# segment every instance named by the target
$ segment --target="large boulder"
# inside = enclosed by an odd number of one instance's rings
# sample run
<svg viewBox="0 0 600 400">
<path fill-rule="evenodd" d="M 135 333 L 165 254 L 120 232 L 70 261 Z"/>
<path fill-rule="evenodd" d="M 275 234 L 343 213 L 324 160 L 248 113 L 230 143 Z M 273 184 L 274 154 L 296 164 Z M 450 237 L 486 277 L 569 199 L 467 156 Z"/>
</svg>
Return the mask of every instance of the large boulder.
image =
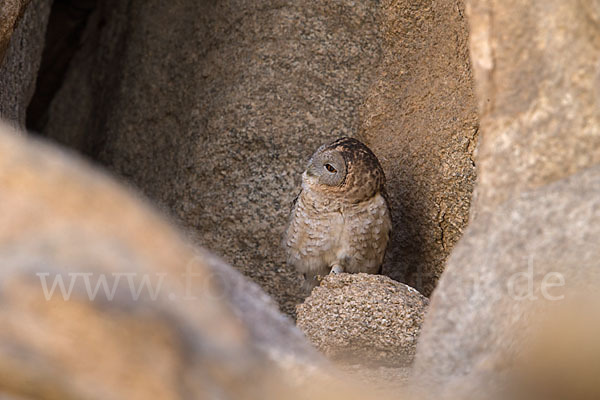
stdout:
<svg viewBox="0 0 600 400">
<path fill-rule="evenodd" d="M 435 392 L 432 397 L 489 398 L 492 394 L 489 389 L 498 386 L 515 365 L 515 357 L 528 346 L 532 320 L 538 309 L 549 308 L 550 312 L 559 304 L 558 300 L 582 293 L 589 286 L 598 287 L 600 267 L 600 164 L 600 97 L 598 53 L 600 48 L 598 30 L 599 10 L 595 1 L 567 2 L 551 0 L 541 3 L 474 1 L 468 3 L 471 32 L 471 55 L 477 79 L 482 126 L 474 218 L 450 258 L 446 269 L 433 296 L 418 346 L 415 367 L 422 384 Z M 583 347 L 572 349 L 575 354 L 583 354 L 588 350 Z M 589 373 L 588 368 L 582 364 L 580 372 Z"/>
<path fill-rule="evenodd" d="M 197 241 L 219 254 L 273 295 L 284 310 L 291 315 L 301 298 L 300 277 L 286 265 L 280 241 L 292 201 L 299 191 L 300 175 L 309 157 L 321 144 L 341 136 L 353 136 L 359 128 L 358 108 L 371 82 L 379 56 L 377 2 L 280 0 L 207 2 L 146 0 L 103 0 L 98 8 L 99 17 L 90 19 L 98 28 L 89 27 L 87 44 L 73 60 L 64 84 L 52 105 L 45 133 L 58 141 L 76 146 L 137 186 L 191 229 Z"/>
<path fill-rule="evenodd" d="M 381 275 L 362 274 L 350 274 L 328 275 L 303 303 L 297 307 L 297 324 L 316 347 L 330 358 L 346 363 L 360 363 L 365 370 L 369 366 L 402 367 L 410 364 L 413 360 L 420 329 L 429 300 L 414 289 L 408 286 Z"/>
<path fill-rule="evenodd" d="M 515 366 L 514 357 L 524 349 L 533 316 L 538 308 L 557 306 L 561 301 L 587 289 L 588 285 L 600 285 L 600 247 L 597 239 L 600 234 L 600 167 L 596 166 L 544 187 L 523 193 L 498 207 L 492 212 L 482 212 L 469 228 L 451 256 L 446 270 L 432 298 L 430 309 L 424 324 L 415 361 L 415 369 L 428 388 L 438 390 L 451 396 L 456 394 L 453 389 L 469 390 L 468 398 L 492 384 Z"/>
<path fill-rule="evenodd" d="M 0 343 L 0 398 L 7 392 L 19 398 L 161 399 L 182 398 L 236 398 L 245 399 L 306 398 L 304 393 L 292 393 L 287 385 L 302 382 L 312 373 L 322 374 L 325 363 L 290 320 L 279 313 L 275 305 L 256 284 L 249 282 L 233 269 L 204 250 L 196 248 L 162 216 L 151 209 L 144 200 L 65 152 L 30 139 L 0 125 Z"/>
<path fill-rule="evenodd" d="M 34 93 L 36 81 L 44 47 L 44 41 L 52 0 L 38 0 L 24 1 L 9 0 L 1 2 L 0 11 L 0 118 L 12 121 L 15 125 L 24 128 L 27 108 Z"/>
<path fill-rule="evenodd" d="M 386 174 L 394 226 L 383 272 L 393 278 L 408 284 L 429 297 L 444 267 L 446 258 L 459 238 L 468 221 L 471 196 L 476 175 L 474 156 L 478 133 L 478 118 L 468 51 L 468 28 L 462 1 L 448 0 L 435 1 L 395 0 L 382 0 L 381 4 L 382 60 L 376 72 L 376 81 L 369 92 L 362 110 L 361 137 L 378 156 Z"/>
<path fill-rule="evenodd" d="M 526 4 L 514 0 L 498 3 L 487 1 L 469 1 L 472 63 L 476 77 L 483 136 L 477 157 L 478 179 L 474 208 L 492 208 L 522 191 L 539 187 L 571 175 L 577 171 L 600 162 L 600 93 L 598 55 L 600 47 L 600 9 L 596 0 L 583 0 L 576 3 L 555 0 Z"/>
<path fill-rule="evenodd" d="M 428 294 L 435 286 L 445 260 L 467 221 L 475 170 L 472 157 L 477 137 L 477 117 L 467 50 L 467 29 L 461 3 L 392 1 L 334 2 L 327 0 L 298 2 L 266 0 L 221 2 L 217 5 L 181 0 L 170 2 L 101 0 L 86 32 L 86 42 L 71 64 L 66 79 L 51 106 L 44 134 L 86 153 L 128 179 L 189 227 L 198 241 L 217 252 L 274 296 L 285 311 L 293 315 L 295 305 L 301 300 L 298 275 L 286 266 L 279 242 L 293 198 L 299 190 L 300 175 L 307 160 L 318 146 L 340 136 L 359 136 L 374 149 L 386 171 L 395 227 L 383 272 Z"/>
</svg>

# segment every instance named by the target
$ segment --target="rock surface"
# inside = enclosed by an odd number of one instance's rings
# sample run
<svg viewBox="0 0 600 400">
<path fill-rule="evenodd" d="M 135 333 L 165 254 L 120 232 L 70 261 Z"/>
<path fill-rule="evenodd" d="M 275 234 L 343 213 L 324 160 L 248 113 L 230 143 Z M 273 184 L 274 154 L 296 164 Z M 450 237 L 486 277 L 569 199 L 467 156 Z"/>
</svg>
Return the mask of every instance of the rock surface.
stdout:
<svg viewBox="0 0 600 400">
<path fill-rule="evenodd" d="M 417 351 L 415 367 L 426 388 L 435 390 L 433 397 L 481 398 L 480 394 L 497 384 L 514 364 L 514 356 L 523 349 L 530 318 L 538 307 L 556 305 L 555 298 L 583 291 L 587 285 L 598 287 L 600 267 L 600 164 L 600 106 L 598 51 L 600 47 L 598 31 L 599 10 L 595 1 L 572 3 L 552 0 L 534 6 L 516 1 L 502 2 L 469 2 L 472 59 L 476 74 L 482 122 L 475 217 L 449 259 L 447 267 L 432 298 Z"/>
<path fill-rule="evenodd" d="M 570 175 L 577 171 L 600 162 L 600 69 L 597 56 L 600 48 L 600 9 L 596 0 L 585 0 L 575 3 L 553 0 L 531 6 L 514 0 L 496 4 L 490 0 L 469 2 L 472 38 L 470 44 L 474 69 L 477 79 L 482 127 L 486 131 L 477 156 L 479 178 L 475 208 L 493 208 L 519 192 L 544 185 Z"/>
<path fill-rule="evenodd" d="M 10 41 L 12 34 L 19 19 L 31 0 L 5 0 L 0 8 L 0 63 L 2 62 L 5 53 Z"/>
<path fill-rule="evenodd" d="M 371 82 L 379 56 L 377 1 L 283 1 L 279 0 L 210 2 L 143 0 L 120 1 L 106 0 L 98 9 L 106 23 L 73 61 L 65 82 L 53 104 L 46 134 L 62 142 L 79 144 L 84 151 L 130 181 L 180 219 L 201 242 L 261 285 L 290 315 L 301 298 L 300 277 L 285 265 L 280 240 L 292 201 L 299 191 L 300 175 L 309 157 L 321 144 L 343 135 L 353 136 L 359 128 L 358 108 Z"/>
<path fill-rule="evenodd" d="M 543 306 L 558 306 L 562 300 L 587 289 L 588 285 L 597 288 L 600 283 L 600 247 L 597 242 L 600 232 L 600 166 L 595 166 L 577 174 L 532 191 L 525 192 L 498 207 L 492 212 L 482 212 L 470 226 L 450 257 L 448 266 L 432 298 L 430 308 L 422 330 L 415 361 L 415 370 L 429 389 L 439 390 L 432 397 L 444 393 L 452 398 L 459 389 L 460 398 L 472 398 L 476 393 L 491 385 L 514 366 L 514 357 L 523 349 L 536 309 Z"/>
<path fill-rule="evenodd" d="M 247 399 L 302 398 L 306 394 L 289 392 L 288 384 L 295 384 L 325 363 L 288 318 L 282 316 L 262 291 L 216 258 L 189 244 L 182 235 L 138 197 L 120 187 L 104 175 L 61 151 L 0 127 L 0 299 L 0 398 L 5 391 L 20 398 L 103 398 L 126 399 L 159 398 L 236 398 Z M 65 287 L 52 284 L 60 277 Z M 103 288 L 101 279 L 106 279 L 107 286 Z"/>
<path fill-rule="evenodd" d="M 43 55 L 37 77 L 35 92 L 27 108 L 26 126 L 29 131 L 38 132 L 42 131 L 48 120 L 49 105 L 56 94 L 63 84 L 66 72 L 73 58 L 89 40 L 89 32 L 85 30 L 98 4 L 98 0 L 53 0 L 46 30 Z M 72 147 L 78 147 L 78 143 L 73 143 Z"/>
<path fill-rule="evenodd" d="M 359 363 L 363 365 L 374 364 L 385 366 L 405 366 L 412 362 L 420 329 L 428 303 L 427 299 L 412 288 L 392 280 L 384 275 L 350 274 L 328 275 L 303 303 L 297 307 L 297 324 L 315 346 L 331 359 L 347 362 Z"/>
<path fill-rule="evenodd" d="M 230 1 L 214 5 L 184 0 L 170 2 L 102 0 L 87 32 L 85 46 L 74 59 L 64 83 L 50 109 L 50 119 L 43 132 L 50 137 L 80 150 L 129 180 L 181 220 L 195 234 L 198 241 L 219 254 L 260 285 L 291 315 L 301 296 L 299 276 L 285 265 L 279 240 L 306 161 L 319 145 L 341 136 L 359 136 L 377 153 L 386 171 L 395 226 L 384 272 L 429 294 L 437 281 L 445 259 L 466 224 L 475 174 L 472 157 L 477 137 L 477 120 L 466 44 L 467 30 L 461 2 L 356 1 Z"/>
<path fill-rule="evenodd" d="M 386 173 L 394 226 L 386 262 L 383 269 L 384 274 L 418 289 L 422 293 L 429 296 L 444 268 L 446 258 L 459 238 L 468 220 L 471 196 L 476 174 L 473 158 L 477 142 L 478 120 L 468 49 L 468 26 L 463 10 L 463 2 L 455 0 L 429 1 L 399 0 L 383 0 L 381 4 L 382 60 L 376 74 L 376 81 L 370 90 L 362 111 L 361 137 L 378 156 Z"/>
<path fill-rule="evenodd" d="M 11 121 L 16 125 L 24 129 L 27 107 L 34 93 L 37 74 L 41 60 L 47 23 L 52 0 L 41 0 L 21 1 L 9 0 L 3 2 L 0 8 L 0 56 L 0 118 Z M 17 18 L 17 14 L 22 14 L 22 18 Z M 3 46 L 7 46 L 4 53 Z"/>
</svg>

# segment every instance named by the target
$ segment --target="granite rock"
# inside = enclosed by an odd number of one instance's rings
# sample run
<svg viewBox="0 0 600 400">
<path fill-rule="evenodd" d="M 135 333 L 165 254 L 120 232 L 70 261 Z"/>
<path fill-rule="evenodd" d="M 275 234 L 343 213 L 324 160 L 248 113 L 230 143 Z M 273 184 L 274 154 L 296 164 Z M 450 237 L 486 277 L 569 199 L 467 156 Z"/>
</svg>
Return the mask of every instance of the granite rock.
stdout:
<svg viewBox="0 0 600 400">
<path fill-rule="evenodd" d="M 0 63 L 2 62 L 5 53 L 10 41 L 13 32 L 18 21 L 31 0 L 5 0 L 0 8 Z"/>
<path fill-rule="evenodd" d="M 302 398 L 306 394 L 290 392 L 290 385 L 297 385 L 326 364 L 289 319 L 280 314 L 275 305 L 256 284 L 249 282 L 222 261 L 191 244 L 184 235 L 138 195 L 125 189 L 85 162 L 65 152 L 0 126 L 0 343 L 0 398 L 5 391 L 20 398 L 103 398 L 126 399 L 159 398 L 220 398 L 224 396 L 243 399 Z"/>
<path fill-rule="evenodd" d="M 92 157 L 127 179 L 181 221 L 201 243 L 217 253 L 264 288 L 291 316 L 302 295 L 299 276 L 287 266 L 279 242 L 293 199 L 299 191 L 300 175 L 310 155 L 322 144 L 341 136 L 358 136 L 375 151 L 386 171 L 395 227 L 383 272 L 393 278 L 406 282 L 428 295 L 436 284 L 445 259 L 466 225 L 475 171 L 472 157 L 477 139 L 477 117 L 467 50 L 467 28 L 461 2 L 355 1 L 331 1 L 295 2 L 279 0 L 245 1 L 241 0 L 217 3 L 101 0 L 86 32 L 86 42 L 71 63 L 64 82 L 50 108 L 45 134 Z"/>
<path fill-rule="evenodd" d="M 478 116 L 468 49 L 468 27 L 462 0 L 423 1 L 405 0 L 383 0 L 381 4 L 382 60 L 375 74 L 376 81 L 368 93 L 361 111 L 361 137 L 378 156 L 385 171 L 394 227 L 382 273 L 417 289 L 427 297 L 431 294 L 444 267 L 446 258 L 460 237 L 468 221 L 471 197 L 476 176 L 474 157 L 478 133 Z"/>
<path fill-rule="evenodd" d="M 521 191 L 536 188 L 570 175 L 577 171 L 600 162 L 600 69 L 596 55 L 600 48 L 600 11 L 597 0 L 584 0 L 574 3 L 556 0 L 530 5 L 514 1 L 499 3 L 485 0 L 468 2 L 471 37 L 470 43 L 474 72 L 476 77 L 482 129 L 486 134 L 477 153 L 478 179 L 474 212 L 500 204 Z"/>
<path fill-rule="evenodd" d="M 598 287 L 600 283 L 600 247 L 597 239 L 600 234 L 600 166 L 593 166 L 576 174 L 540 188 L 522 193 L 499 206 L 492 212 L 481 212 L 471 224 L 450 257 L 447 268 L 433 296 L 417 349 L 414 368 L 420 382 L 432 391 L 432 398 L 495 398 L 489 389 L 503 380 L 505 375 L 517 366 L 517 356 L 525 350 L 534 325 L 533 319 L 543 308 L 552 313 L 564 300 Z M 486 393 L 484 397 L 479 397 L 478 392 Z M 574 349 L 578 353 L 585 349 Z"/>
<path fill-rule="evenodd" d="M 433 295 L 417 351 L 415 366 L 420 382 L 435 393 L 431 397 L 490 398 L 515 365 L 515 357 L 526 348 L 533 317 L 539 308 L 554 310 L 563 298 L 582 293 L 599 284 L 600 249 L 598 245 L 600 214 L 600 116 L 599 65 L 596 56 L 600 47 L 598 31 L 599 11 L 596 1 L 583 1 L 572 3 L 552 0 L 534 5 L 517 2 L 469 1 L 467 7 L 471 28 L 471 51 L 482 118 L 476 194 L 469 227 L 450 257 L 445 271 Z M 573 348 L 574 354 L 582 354 L 586 348 Z M 590 372 L 582 366 L 581 373 Z"/>
<path fill-rule="evenodd" d="M 62 143 L 70 143 L 131 182 L 183 223 L 201 244 L 215 252 L 263 287 L 289 315 L 294 313 L 295 305 L 302 300 L 300 276 L 285 265 L 285 256 L 279 244 L 291 205 L 300 188 L 300 176 L 309 157 L 321 144 L 341 136 L 354 136 L 359 128 L 358 107 L 370 85 L 379 59 L 377 1 L 286 1 L 278 0 L 213 2 L 141 0 L 119 1 L 105 0 L 98 8 L 99 17 L 91 19 L 88 43 L 72 61 L 64 83 L 51 106 L 49 122 L 43 132 Z"/>
<path fill-rule="evenodd" d="M 41 0 L 19 1 L 9 0 L 3 2 L 0 11 L 0 60 L 0 118 L 11 121 L 16 126 L 24 128 L 26 116 L 27 107 L 34 93 L 38 70 L 40 65 L 44 44 L 45 33 L 51 6 L 53 0 Z M 18 18 L 19 13 L 23 15 Z"/>
<path fill-rule="evenodd" d="M 297 307 L 297 324 L 314 345 L 331 359 L 348 363 L 359 363 L 364 370 L 369 365 L 392 367 L 403 367 L 412 362 L 420 329 L 429 300 L 414 289 L 382 275 L 349 274 L 329 275 L 324 278 L 319 286 L 315 288 L 305 302 Z"/>
</svg>

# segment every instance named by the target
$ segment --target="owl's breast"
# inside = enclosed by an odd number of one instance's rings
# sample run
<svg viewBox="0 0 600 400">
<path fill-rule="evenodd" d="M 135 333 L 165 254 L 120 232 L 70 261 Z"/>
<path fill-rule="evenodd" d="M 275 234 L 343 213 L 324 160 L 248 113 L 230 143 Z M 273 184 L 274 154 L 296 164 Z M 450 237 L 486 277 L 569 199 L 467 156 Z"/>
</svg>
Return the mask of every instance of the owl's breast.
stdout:
<svg viewBox="0 0 600 400">
<path fill-rule="evenodd" d="M 382 263 L 391 230 L 391 217 L 384 198 L 380 193 L 366 201 L 356 204 L 331 201 L 313 201 L 309 194 L 301 194 L 292 212 L 291 217 L 286 233 L 285 244 L 288 255 L 288 262 L 301 271 L 323 271 L 335 264 L 339 264 L 348 272 L 361 272 L 376 273 Z"/>
<path fill-rule="evenodd" d="M 288 255 L 288 262 L 294 265 L 301 271 L 312 271 L 324 269 L 335 262 L 344 230 L 344 220 L 339 206 L 329 203 L 324 207 L 301 195 L 292 211 L 284 242 Z"/>
</svg>

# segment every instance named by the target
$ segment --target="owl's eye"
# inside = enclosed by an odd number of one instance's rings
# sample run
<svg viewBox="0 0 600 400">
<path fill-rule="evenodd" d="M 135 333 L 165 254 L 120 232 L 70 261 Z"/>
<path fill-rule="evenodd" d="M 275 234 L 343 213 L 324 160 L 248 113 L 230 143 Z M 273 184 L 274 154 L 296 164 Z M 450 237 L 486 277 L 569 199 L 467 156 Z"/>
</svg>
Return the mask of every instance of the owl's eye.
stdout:
<svg viewBox="0 0 600 400">
<path fill-rule="evenodd" d="M 334 173 L 338 171 L 330 164 L 328 162 L 326 165 L 325 163 L 325 167 L 330 173 Z"/>
</svg>

